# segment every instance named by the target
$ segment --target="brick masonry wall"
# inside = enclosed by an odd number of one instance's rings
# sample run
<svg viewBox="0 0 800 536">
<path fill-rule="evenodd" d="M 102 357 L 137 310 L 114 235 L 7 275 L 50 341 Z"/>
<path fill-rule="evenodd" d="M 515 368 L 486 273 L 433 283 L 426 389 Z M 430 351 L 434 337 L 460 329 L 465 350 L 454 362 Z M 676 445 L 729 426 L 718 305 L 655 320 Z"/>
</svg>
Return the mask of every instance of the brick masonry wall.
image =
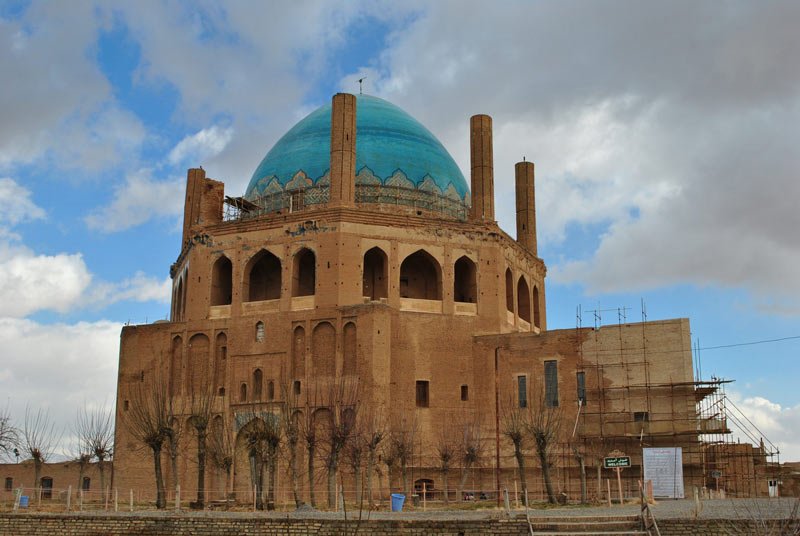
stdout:
<svg viewBox="0 0 800 536">
<path fill-rule="evenodd" d="M 356 521 L 345 522 L 340 520 L 284 519 L 251 518 L 228 516 L 174 515 L 85 515 L 6 513 L 0 515 L 0 535 L 34 536 L 58 534 L 64 536 L 167 535 L 186 536 L 237 535 L 309 535 L 330 536 L 356 533 Z M 448 520 L 444 521 L 422 520 L 407 521 L 377 520 L 361 523 L 358 533 L 381 536 L 397 535 L 473 536 L 486 534 L 523 536 L 529 533 L 525 520 Z M 685 520 L 671 519 L 661 521 L 659 525 L 662 536 L 686 536 L 747 535 L 767 533 L 759 530 L 751 520 Z M 800 527 L 800 521 L 794 520 L 794 527 Z"/>
</svg>

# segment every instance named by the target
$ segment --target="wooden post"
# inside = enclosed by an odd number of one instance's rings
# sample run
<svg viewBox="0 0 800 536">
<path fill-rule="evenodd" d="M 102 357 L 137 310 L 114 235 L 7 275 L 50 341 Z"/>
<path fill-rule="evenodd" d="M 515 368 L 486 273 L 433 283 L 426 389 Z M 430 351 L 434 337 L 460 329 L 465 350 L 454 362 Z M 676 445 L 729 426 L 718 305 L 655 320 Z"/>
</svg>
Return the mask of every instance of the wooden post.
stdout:
<svg viewBox="0 0 800 536">
<path fill-rule="evenodd" d="M 608 479 L 606 479 L 607 485 L 607 499 L 608 505 L 610 508 L 612 504 L 611 497 L 610 484 L 610 480 Z"/>
<path fill-rule="evenodd" d="M 108 486 L 105 491 L 105 501 L 104 508 L 107 512 L 108 508 L 109 496 L 110 495 Z"/>
<path fill-rule="evenodd" d="M 516 480 L 514 481 L 515 495 L 515 505 L 516 509 L 519 509 L 520 505 L 519 502 L 519 498 L 517 484 Z"/>
<path fill-rule="evenodd" d="M 176 487 L 175 506 L 175 510 L 178 511 L 180 510 L 180 497 L 181 489 L 179 483 Z"/>
<path fill-rule="evenodd" d="M 130 489 L 130 511 L 133 512 L 134 510 L 134 500 L 133 491 L 134 490 Z"/>
<path fill-rule="evenodd" d="M 69 484 L 68 489 L 66 504 L 66 511 L 68 512 L 70 511 L 71 501 L 71 492 L 72 486 L 70 485 Z"/>
<path fill-rule="evenodd" d="M 422 490 L 423 498 L 422 496 L 423 511 L 427 510 L 426 509 L 426 482 L 423 481 L 422 486 Z"/>
<path fill-rule="evenodd" d="M 116 487 L 115 489 L 114 498 L 115 496 L 114 503 L 114 511 L 117 512 L 119 511 L 118 502 L 118 490 Z"/>
<path fill-rule="evenodd" d="M 617 479 L 619 495 L 620 505 L 624 504 L 623 497 L 623 493 L 621 479 L 621 468 L 617 467 L 616 469 L 615 467 Z"/>
<path fill-rule="evenodd" d="M 253 511 L 255 512 L 257 509 L 257 490 L 256 486 L 253 486 Z"/>
<path fill-rule="evenodd" d="M 79 510 L 82 511 L 83 509 L 83 503 L 84 493 L 82 489 L 79 492 Z"/>
</svg>

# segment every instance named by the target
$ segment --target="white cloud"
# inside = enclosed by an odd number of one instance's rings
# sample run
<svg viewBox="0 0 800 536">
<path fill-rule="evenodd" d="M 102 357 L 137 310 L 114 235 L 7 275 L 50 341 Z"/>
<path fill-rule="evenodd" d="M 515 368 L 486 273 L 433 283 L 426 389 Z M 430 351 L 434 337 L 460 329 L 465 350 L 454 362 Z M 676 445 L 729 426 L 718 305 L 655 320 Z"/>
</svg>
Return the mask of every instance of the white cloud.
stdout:
<svg viewBox="0 0 800 536">
<path fill-rule="evenodd" d="M 90 228 L 108 233 L 121 231 L 141 224 L 153 218 L 178 218 L 183 209 L 184 181 L 176 177 L 171 177 L 165 180 L 158 180 L 153 177 L 150 169 L 142 169 L 127 176 L 124 184 L 119 185 L 115 190 L 113 199 L 110 204 L 97 210 L 84 219 Z"/>
<path fill-rule="evenodd" d="M 0 213 L 0 225 L 7 224 L 14 225 L 24 221 L 40 219 L 45 218 L 45 211 L 34 203 L 31 198 L 31 192 L 18 184 L 12 178 L 0 178 L 0 205 L 3 209 Z"/>
<path fill-rule="evenodd" d="M 171 279 L 167 277 L 161 280 L 148 276 L 142 272 L 137 272 L 134 276 L 117 283 L 101 283 L 94 285 L 91 290 L 88 302 L 96 306 L 104 307 L 120 301 L 125 301 L 169 303 L 171 296 L 171 290 L 172 286 Z"/>
<path fill-rule="evenodd" d="M 232 128 L 221 128 L 217 126 L 212 127 L 201 130 L 194 134 L 187 136 L 176 145 L 169 154 L 168 159 L 173 165 L 182 163 L 188 160 L 200 161 L 206 158 L 212 158 L 224 150 L 230 142 L 233 137 L 234 132 Z"/>
<path fill-rule="evenodd" d="M 0 378 L 0 391 L 8 402 L 12 417 L 17 424 L 21 424 L 26 406 L 47 409 L 57 432 L 67 431 L 74 425 L 77 412 L 84 404 L 96 406 L 114 405 L 121 324 L 107 321 L 81 322 L 74 324 L 42 324 L 24 319 L 0 318 Z"/>
<path fill-rule="evenodd" d="M 739 417 L 739 421 L 749 430 L 745 433 L 730 419 L 728 424 L 734 431 L 734 436 L 745 442 L 756 442 L 756 447 L 760 439 L 759 430 L 764 434 L 768 449 L 767 439 L 779 448 L 781 461 L 800 461 L 800 404 L 793 407 L 784 407 L 761 396 L 745 397 L 736 392 L 730 392 L 729 397 L 758 430 L 756 429 Z"/>
</svg>

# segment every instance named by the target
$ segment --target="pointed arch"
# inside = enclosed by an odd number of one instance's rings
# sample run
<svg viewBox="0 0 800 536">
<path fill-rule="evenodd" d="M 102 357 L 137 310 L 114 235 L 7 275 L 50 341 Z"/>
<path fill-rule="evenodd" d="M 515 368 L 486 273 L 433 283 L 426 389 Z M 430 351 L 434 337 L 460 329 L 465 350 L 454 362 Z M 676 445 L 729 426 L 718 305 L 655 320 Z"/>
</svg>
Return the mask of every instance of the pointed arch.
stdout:
<svg viewBox="0 0 800 536">
<path fill-rule="evenodd" d="M 540 311 L 540 303 L 539 290 L 537 285 L 534 285 L 533 290 L 533 323 L 536 328 L 541 328 Z"/>
<path fill-rule="evenodd" d="M 292 378 L 303 378 L 305 375 L 305 365 L 306 343 L 305 329 L 301 326 L 297 326 L 294 330 L 292 344 Z"/>
<path fill-rule="evenodd" d="M 224 389 L 226 382 L 227 345 L 227 336 L 225 332 L 221 332 L 217 334 L 215 341 L 214 364 L 214 375 L 213 384 L 219 389 Z"/>
<path fill-rule="evenodd" d="M 255 328 L 255 338 L 256 342 L 263 342 L 265 338 L 265 326 L 263 321 L 257 321 Z"/>
<path fill-rule="evenodd" d="M 232 301 L 232 263 L 225 255 L 221 255 L 214 263 L 212 267 L 211 280 L 211 289 L 210 306 L 226 305 L 230 305 Z"/>
<path fill-rule="evenodd" d="M 505 282 L 506 304 L 506 309 L 510 312 L 514 313 L 514 294 L 513 275 L 511 269 L 507 268 L 505 275 Z"/>
<path fill-rule="evenodd" d="M 292 277 L 292 297 L 315 295 L 316 273 L 316 260 L 314 252 L 307 248 L 302 248 L 293 256 Z"/>
<path fill-rule="evenodd" d="M 279 299 L 281 294 L 281 278 L 282 270 L 279 258 L 266 249 L 262 249 L 252 257 L 246 264 L 243 272 L 242 295 L 242 300 L 247 302 Z"/>
<path fill-rule="evenodd" d="M 349 322 L 345 324 L 343 331 L 343 375 L 355 375 L 357 372 L 357 332 L 355 323 Z"/>
<path fill-rule="evenodd" d="M 388 297 L 388 258 L 385 252 L 379 247 L 373 247 L 365 253 L 363 261 L 362 296 L 375 300 Z"/>
<path fill-rule="evenodd" d="M 424 249 L 421 249 L 403 259 L 400 269 L 400 296 L 406 298 L 436 300 L 442 300 L 441 267 L 436 259 Z"/>
<path fill-rule="evenodd" d="M 454 265 L 454 301 L 468 303 L 477 303 L 477 272 L 475 263 L 466 255 L 459 258 Z"/>
<path fill-rule="evenodd" d="M 247 384 L 243 381 L 240 386 L 239 397 L 239 401 L 242 402 L 246 402 L 247 400 Z"/>
<path fill-rule="evenodd" d="M 182 373 L 182 358 L 183 348 L 182 339 L 179 335 L 173 338 L 172 343 L 170 361 L 170 384 L 169 389 L 171 396 L 176 396 L 182 394 L 182 386 L 183 382 Z"/>
<path fill-rule="evenodd" d="M 184 313 L 184 283 L 181 277 L 178 282 L 176 293 L 175 310 L 175 321 L 183 321 Z"/>
<path fill-rule="evenodd" d="M 336 331 L 332 324 L 328 322 L 320 322 L 314 329 L 312 333 L 312 360 L 315 377 L 334 377 L 336 368 L 335 366 L 336 344 Z"/>
<path fill-rule="evenodd" d="M 254 370 L 252 378 L 252 395 L 254 400 L 261 400 L 262 396 L 263 382 L 263 374 L 262 369 L 258 368 Z"/>
<path fill-rule="evenodd" d="M 195 393 L 204 392 L 209 388 L 210 346 L 209 338 L 205 334 L 199 333 L 194 335 L 189 339 L 188 346 L 188 361 L 187 368 L 189 375 L 189 387 L 190 393 Z"/>
<path fill-rule="evenodd" d="M 531 322 L 530 292 L 528 284 L 524 276 L 521 275 L 518 281 L 517 290 L 517 294 L 518 314 L 519 318 L 529 323 Z"/>
</svg>

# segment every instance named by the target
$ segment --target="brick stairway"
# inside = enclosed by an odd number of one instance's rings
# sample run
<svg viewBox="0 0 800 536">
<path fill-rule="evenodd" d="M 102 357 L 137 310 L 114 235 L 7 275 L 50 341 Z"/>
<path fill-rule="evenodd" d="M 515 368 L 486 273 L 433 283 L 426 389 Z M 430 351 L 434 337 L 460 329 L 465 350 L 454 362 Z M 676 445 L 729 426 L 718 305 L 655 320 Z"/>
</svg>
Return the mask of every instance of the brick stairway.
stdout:
<svg viewBox="0 0 800 536">
<path fill-rule="evenodd" d="M 558 517 L 531 517 L 530 521 L 535 536 L 565 536 L 569 535 L 590 536 L 649 536 L 648 531 L 641 529 L 641 518 L 636 515 L 623 515 L 619 516 L 580 516 Z"/>
</svg>

